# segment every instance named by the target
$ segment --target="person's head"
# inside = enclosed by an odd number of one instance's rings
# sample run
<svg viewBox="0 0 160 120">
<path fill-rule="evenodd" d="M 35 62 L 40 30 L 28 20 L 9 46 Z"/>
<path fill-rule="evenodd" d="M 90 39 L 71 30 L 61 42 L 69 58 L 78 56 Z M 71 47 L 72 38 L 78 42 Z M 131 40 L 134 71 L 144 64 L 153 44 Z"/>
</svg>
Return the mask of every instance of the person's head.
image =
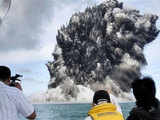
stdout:
<svg viewBox="0 0 160 120">
<path fill-rule="evenodd" d="M 111 102 L 110 97 L 108 92 L 104 90 L 99 90 L 97 91 L 96 91 L 93 97 L 93 104 L 96 105 L 100 103 L 101 102 L 106 102 L 110 103 Z"/>
<path fill-rule="evenodd" d="M 11 73 L 10 69 L 8 67 L 4 66 L 0 66 L 0 81 L 5 82 L 6 83 L 10 81 Z"/>
<path fill-rule="evenodd" d="M 155 84 L 152 78 L 148 77 L 143 77 L 145 78 L 140 79 L 142 78 L 137 78 L 137 79 L 133 81 L 132 85 L 133 91 L 133 93 L 136 99 L 136 104 L 139 106 L 147 107 L 147 106 L 151 107 L 154 102 L 156 98 L 155 99 L 156 91 Z"/>
</svg>

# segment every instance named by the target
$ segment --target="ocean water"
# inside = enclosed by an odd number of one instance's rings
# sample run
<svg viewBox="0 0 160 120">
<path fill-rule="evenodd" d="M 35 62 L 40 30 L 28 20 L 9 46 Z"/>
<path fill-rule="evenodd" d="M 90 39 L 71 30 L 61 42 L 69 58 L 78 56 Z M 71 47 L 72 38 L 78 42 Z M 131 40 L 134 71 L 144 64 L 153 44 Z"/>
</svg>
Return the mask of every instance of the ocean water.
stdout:
<svg viewBox="0 0 160 120">
<path fill-rule="evenodd" d="M 91 104 L 86 104 L 82 103 L 84 104 L 38 104 L 34 105 L 35 107 L 36 113 L 37 111 L 37 116 L 36 120 L 84 120 L 87 115 L 88 110 L 91 108 Z M 134 105 L 134 103 L 122 103 L 120 104 L 121 106 L 124 117 L 125 118 L 127 117 L 129 112 L 132 108 Z M 20 120 L 27 120 L 24 118 L 22 116 Z"/>
</svg>

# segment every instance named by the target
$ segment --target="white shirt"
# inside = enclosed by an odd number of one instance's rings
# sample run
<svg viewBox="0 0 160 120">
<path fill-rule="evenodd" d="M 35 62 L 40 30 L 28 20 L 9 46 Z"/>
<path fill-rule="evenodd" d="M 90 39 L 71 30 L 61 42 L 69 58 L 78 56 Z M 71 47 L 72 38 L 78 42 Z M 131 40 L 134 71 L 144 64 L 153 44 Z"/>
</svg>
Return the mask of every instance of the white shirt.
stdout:
<svg viewBox="0 0 160 120">
<path fill-rule="evenodd" d="M 89 116 L 84 119 L 86 120 L 91 120 L 93 119 Z"/>
<path fill-rule="evenodd" d="M 110 95 L 111 103 L 115 105 L 117 107 L 117 111 L 121 113 L 123 115 L 121 108 L 121 107 L 118 102 L 116 97 L 114 95 L 110 94 L 108 95 Z"/>
<path fill-rule="evenodd" d="M 117 111 L 121 113 L 123 116 L 121 108 L 115 96 L 111 94 L 110 95 L 111 103 L 112 103 L 117 107 Z M 86 120 L 91 120 L 93 119 L 89 116 L 84 119 Z"/>
<path fill-rule="evenodd" d="M 0 120 L 19 120 L 18 117 L 19 112 L 22 116 L 27 117 L 33 113 L 34 111 L 34 107 L 29 102 L 20 90 L 14 87 L 11 87 L 6 85 L 2 82 L 0 80 Z"/>
</svg>

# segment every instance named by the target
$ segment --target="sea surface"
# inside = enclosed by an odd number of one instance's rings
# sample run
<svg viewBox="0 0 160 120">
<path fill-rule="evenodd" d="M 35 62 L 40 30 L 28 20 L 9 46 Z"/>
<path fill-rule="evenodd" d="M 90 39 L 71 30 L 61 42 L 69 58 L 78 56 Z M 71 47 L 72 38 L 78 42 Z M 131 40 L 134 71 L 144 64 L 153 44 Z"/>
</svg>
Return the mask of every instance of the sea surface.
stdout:
<svg viewBox="0 0 160 120">
<path fill-rule="evenodd" d="M 79 104 L 38 104 L 34 105 L 35 107 L 36 113 L 37 111 L 37 116 L 36 120 L 84 120 L 87 115 L 88 110 L 91 108 L 91 104 L 86 104 L 83 103 Z M 121 106 L 124 117 L 125 118 L 127 117 L 129 112 L 135 104 L 133 103 L 122 103 L 120 104 Z M 20 120 L 26 120 L 25 118 L 21 117 Z"/>
</svg>

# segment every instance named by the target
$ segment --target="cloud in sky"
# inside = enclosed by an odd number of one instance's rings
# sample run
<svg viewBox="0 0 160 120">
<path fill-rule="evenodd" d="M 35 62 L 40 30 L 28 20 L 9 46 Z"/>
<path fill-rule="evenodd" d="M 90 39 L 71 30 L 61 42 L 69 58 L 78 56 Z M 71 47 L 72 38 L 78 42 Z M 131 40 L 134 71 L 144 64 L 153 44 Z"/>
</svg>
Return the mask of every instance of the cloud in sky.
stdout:
<svg viewBox="0 0 160 120">
<path fill-rule="evenodd" d="M 8 15 L 4 20 L 3 23 L 0 28 L 0 46 L 1 44 L 0 50 L 3 51 L 11 51 L 17 49 L 34 49 L 37 45 L 39 42 L 39 37 L 43 32 L 41 26 L 47 19 L 47 18 L 51 13 L 51 6 L 52 2 L 49 0 L 42 1 L 36 0 L 26 0 L 24 1 L 20 0 L 16 0 L 12 2 L 11 8 Z"/>
<path fill-rule="evenodd" d="M 48 52 L 45 48 L 40 48 L 40 45 L 43 40 L 42 38 L 41 40 L 41 36 L 45 31 L 42 26 L 49 22 L 53 16 L 53 1 L 51 0 L 39 1 L 41 0 L 27 0 L 23 1 L 19 0 L 12 1 L 12 3 L 11 8 L 8 14 L 3 21 L 0 27 L 0 58 L 1 58 L 0 62 L 1 64 L 12 63 L 23 63 L 29 61 L 35 61 L 39 59 L 43 59 L 42 60 L 46 59 L 46 55 L 44 54 Z M 44 57 L 44 58 L 41 57 L 45 56 Z"/>
<path fill-rule="evenodd" d="M 32 74 L 34 72 L 30 69 L 26 68 L 19 68 L 19 70 L 17 71 L 19 71 L 23 74 Z"/>
</svg>

